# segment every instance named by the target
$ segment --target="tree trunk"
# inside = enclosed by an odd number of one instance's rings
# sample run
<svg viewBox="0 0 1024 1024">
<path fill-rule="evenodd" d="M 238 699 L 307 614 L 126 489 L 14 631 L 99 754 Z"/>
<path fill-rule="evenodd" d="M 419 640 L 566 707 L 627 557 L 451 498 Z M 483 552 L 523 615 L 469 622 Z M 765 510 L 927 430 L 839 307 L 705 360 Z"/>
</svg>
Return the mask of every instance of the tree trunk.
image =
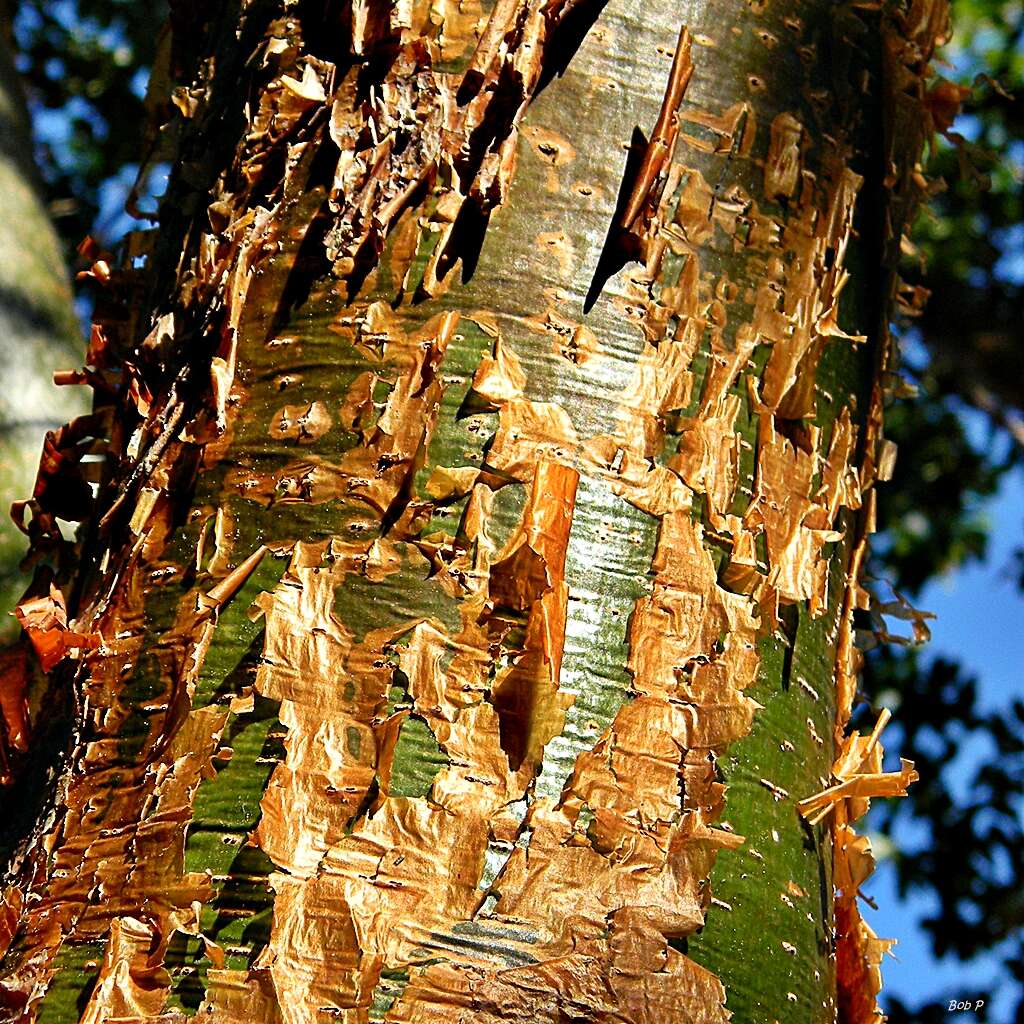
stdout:
<svg viewBox="0 0 1024 1024">
<path fill-rule="evenodd" d="M 22 496 L 32 490 L 43 430 L 54 429 L 89 408 L 84 394 L 67 390 L 59 391 L 52 385 L 52 374 L 81 360 L 83 346 L 71 299 L 71 291 L 59 243 L 43 202 L 34 164 L 28 115 L 6 39 L 6 4 L 0 4 L 0 250 L 5 258 L 0 263 L 0 413 L 0 493 Z M 19 631 L 16 621 L 6 616 L 26 587 L 26 579 L 18 569 L 26 547 L 23 536 L 5 512 L 0 519 L 0 603 L 7 621 L 0 621 L 0 641 L 8 641 Z"/>
<path fill-rule="evenodd" d="M 174 13 L 178 158 L 158 234 L 132 237 L 89 348 L 96 411 L 78 425 L 35 505 L 38 543 L 57 549 L 48 503 L 73 493 L 77 455 L 98 436 L 108 440 L 104 484 L 83 517 L 78 571 L 25 601 L 18 612 L 49 676 L 46 706 L 31 705 L 33 745 L 13 762 L 23 811 L 12 824 L 2 997 L 12 1019 L 398 1022 L 621 1022 L 873 1020 L 880 944 L 862 926 L 854 898 L 868 858 L 849 826 L 871 795 L 901 791 L 912 772 L 882 775 L 876 742 L 846 737 L 856 666 L 852 622 L 875 481 L 890 455 L 879 430 L 900 233 L 923 186 L 915 168 L 928 128 L 923 82 L 945 9 L 924 3 L 880 13 L 869 5 L 520 0 L 323 4 L 253 0 L 208 16 L 181 3 Z"/>
</svg>

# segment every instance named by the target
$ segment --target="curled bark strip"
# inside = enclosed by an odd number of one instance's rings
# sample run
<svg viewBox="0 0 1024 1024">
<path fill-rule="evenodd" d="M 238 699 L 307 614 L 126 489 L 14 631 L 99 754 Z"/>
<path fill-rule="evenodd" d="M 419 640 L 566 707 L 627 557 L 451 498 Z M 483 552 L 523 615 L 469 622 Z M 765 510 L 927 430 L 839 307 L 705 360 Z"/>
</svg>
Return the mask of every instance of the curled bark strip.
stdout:
<svg viewBox="0 0 1024 1024">
<path fill-rule="evenodd" d="M 661 108 L 623 214 L 621 224 L 622 230 L 629 231 L 645 206 L 657 202 L 658 197 L 653 195 L 655 183 L 667 164 L 671 161 L 679 128 L 679 108 L 693 72 L 691 56 L 692 38 L 688 27 L 684 25 L 680 30 L 670 73 Z"/>
</svg>

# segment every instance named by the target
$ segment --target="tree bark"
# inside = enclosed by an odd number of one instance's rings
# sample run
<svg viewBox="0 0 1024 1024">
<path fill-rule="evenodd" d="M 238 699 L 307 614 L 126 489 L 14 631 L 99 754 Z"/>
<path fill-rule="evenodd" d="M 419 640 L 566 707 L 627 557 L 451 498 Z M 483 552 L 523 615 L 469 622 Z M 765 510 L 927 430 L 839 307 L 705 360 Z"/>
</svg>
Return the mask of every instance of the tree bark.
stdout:
<svg viewBox="0 0 1024 1024">
<path fill-rule="evenodd" d="M 97 402 L 35 506 L 39 537 L 56 547 L 47 502 L 68 493 L 83 441 L 107 440 L 105 480 L 83 523 L 77 572 L 21 604 L 20 619 L 65 703 L 34 709 L 35 746 L 15 764 L 33 809 L 7 828 L 10 862 L 2 997 L 12 1019 L 413 1022 L 584 1021 L 872 1021 L 881 951 L 855 908 L 868 856 L 849 827 L 870 796 L 901 792 L 913 772 L 882 774 L 878 740 L 845 736 L 856 672 L 853 619 L 876 479 L 891 455 L 881 436 L 881 398 L 890 371 L 887 325 L 903 227 L 924 186 L 914 168 L 929 129 L 923 81 L 946 15 L 941 4 L 877 11 L 866 5 L 523 0 L 335 5 L 255 0 L 211 14 L 179 4 L 174 13 L 178 159 L 158 234 L 131 238 L 123 268 L 111 274 L 89 357 Z"/>
</svg>

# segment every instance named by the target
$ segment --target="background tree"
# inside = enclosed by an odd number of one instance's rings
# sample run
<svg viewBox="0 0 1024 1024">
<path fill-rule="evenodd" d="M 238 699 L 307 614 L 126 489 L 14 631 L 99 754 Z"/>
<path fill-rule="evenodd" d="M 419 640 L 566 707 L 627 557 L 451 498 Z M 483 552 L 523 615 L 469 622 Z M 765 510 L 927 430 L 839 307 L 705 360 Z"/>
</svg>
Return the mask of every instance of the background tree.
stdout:
<svg viewBox="0 0 1024 1024">
<path fill-rule="evenodd" d="M 0 396 L 0 485 L 5 496 L 22 497 L 31 492 L 38 463 L 40 439 L 45 429 L 54 429 L 86 408 L 85 396 L 68 392 L 55 396 L 51 381 L 52 372 L 80 359 L 80 335 L 71 302 L 71 292 L 58 238 L 48 215 L 43 193 L 43 184 L 33 164 L 29 118 L 8 39 L 0 36 L 0 184 L 4 215 L 0 220 L 0 248 L 6 254 L 0 272 L 0 334 L 5 340 L 0 349 L 0 375 L 5 383 Z M 26 585 L 17 567 L 24 554 L 25 538 L 6 515 L 0 529 L 0 596 L 5 612 L 13 608 Z M 6 640 L 18 630 L 12 619 L 0 625 L 0 632 Z"/>
</svg>

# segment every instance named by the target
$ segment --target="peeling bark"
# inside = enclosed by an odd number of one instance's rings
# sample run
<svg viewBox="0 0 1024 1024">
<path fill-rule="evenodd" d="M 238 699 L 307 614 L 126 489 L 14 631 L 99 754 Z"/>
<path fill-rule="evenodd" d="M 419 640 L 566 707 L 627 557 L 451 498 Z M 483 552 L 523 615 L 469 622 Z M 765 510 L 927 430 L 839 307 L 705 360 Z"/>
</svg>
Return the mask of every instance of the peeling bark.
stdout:
<svg viewBox="0 0 1024 1024">
<path fill-rule="evenodd" d="M 12 830 L 1 1001 L 11 1019 L 307 1022 L 618 1021 L 873 1020 L 880 949 L 855 908 L 868 854 L 849 828 L 868 797 L 903 790 L 913 773 L 881 774 L 879 737 L 846 736 L 856 668 L 852 612 L 864 604 L 858 574 L 886 449 L 880 426 L 900 234 L 925 185 L 914 168 L 927 135 L 921 103 L 931 50 L 945 23 L 940 3 L 882 12 L 860 5 L 711 4 L 681 12 L 671 5 L 548 0 L 310 5 L 253 1 L 214 15 L 181 5 L 174 11 L 178 164 L 158 234 L 132 237 L 121 265 L 96 252 L 93 272 L 108 288 L 83 375 L 95 388 L 95 411 L 58 441 L 31 511 L 37 543 L 60 547 L 52 512 L 102 441 L 104 478 L 82 534 L 78 573 L 22 605 L 23 622 L 69 698 L 64 747 L 15 764 L 36 785 L 48 766 L 56 787 L 29 827 Z"/>
</svg>

